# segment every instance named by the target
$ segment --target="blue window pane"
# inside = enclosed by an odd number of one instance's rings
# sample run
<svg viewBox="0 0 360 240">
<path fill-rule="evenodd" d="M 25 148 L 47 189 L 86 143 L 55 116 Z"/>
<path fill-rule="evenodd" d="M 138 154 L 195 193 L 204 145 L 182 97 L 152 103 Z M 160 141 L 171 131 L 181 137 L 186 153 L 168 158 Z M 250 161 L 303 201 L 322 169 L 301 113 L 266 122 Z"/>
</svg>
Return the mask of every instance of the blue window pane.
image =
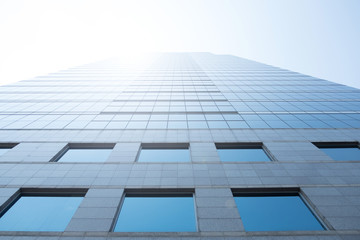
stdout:
<svg viewBox="0 0 360 240">
<path fill-rule="evenodd" d="M 203 128 L 208 128 L 206 121 L 188 121 L 188 124 L 189 128 L 194 129 L 198 128 L 205 129 Z"/>
<path fill-rule="evenodd" d="M 187 128 L 187 122 L 185 121 L 169 121 L 168 124 L 168 128 L 171 129 Z"/>
<path fill-rule="evenodd" d="M 168 196 L 152 196 L 148 197 L 140 196 L 126 196 L 123 203 L 114 231 L 117 232 L 192 232 L 196 231 L 196 227 L 194 206 L 194 202 L 192 196 L 176 196 L 172 197 Z"/>
<path fill-rule="evenodd" d="M 109 156 L 112 150 L 113 149 L 70 149 L 57 161 L 62 162 L 105 162 Z"/>
<path fill-rule="evenodd" d="M 267 124 L 272 128 L 289 128 L 289 126 L 285 123 L 281 121 L 266 121 Z"/>
<path fill-rule="evenodd" d="M 254 114 L 252 115 L 248 115 L 242 114 L 241 117 L 247 121 L 258 121 L 262 120 L 259 116 Z"/>
<path fill-rule="evenodd" d="M 319 148 L 328 155 L 335 160 L 340 161 L 360 161 L 360 149 L 358 148 Z"/>
<path fill-rule="evenodd" d="M 311 127 L 314 128 L 329 128 L 329 125 L 328 125 L 321 121 L 318 120 L 314 121 L 303 121 Z"/>
<path fill-rule="evenodd" d="M 138 161 L 141 162 L 189 162 L 190 160 L 190 154 L 188 149 L 142 149 L 139 156 Z"/>
<path fill-rule="evenodd" d="M 0 231 L 64 231 L 81 202 L 84 197 L 62 197 L 22 196 L 0 219 Z"/>
<path fill-rule="evenodd" d="M 232 128 L 249 128 L 249 127 L 246 123 L 245 121 L 227 121 L 227 122 L 231 129 Z"/>
<path fill-rule="evenodd" d="M 219 114 L 209 114 L 205 115 L 206 119 L 206 120 L 210 121 L 208 120 L 223 120 L 223 116 Z"/>
<path fill-rule="evenodd" d="M 360 128 L 360 121 L 358 120 L 346 120 L 345 122 L 351 126 L 352 127 L 356 128 Z"/>
<path fill-rule="evenodd" d="M 267 122 L 261 121 L 246 121 L 248 125 L 252 128 L 269 128 L 269 126 L 265 123 Z"/>
<path fill-rule="evenodd" d="M 286 122 L 290 127 L 295 128 L 310 128 L 309 125 L 308 125 L 302 121 L 286 121 Z"/>
<path fill-rule="evenodd" d="M 148 122 L 146 121 L 132 121 L 134 122 L 129 122 L 127 126 L 128 129 L 142 129 L 146 128 Z"/>
<path fill-rule="evenodd" d="M 110 122 L 106 127 L 106 129 L 124 129 L 126 126 L 128 122 L 119 121 L 117 122 L 113 121 L 115 122 Z"/>
<path fill-rule="evenodd" d="M 168 119 L 168 115 L 162 115 L 158 114 L 160 115 L 151 115 L 151 116 L 150 120 L 153 121 L 167 121 Z"/>
<path fill-rule="evenodd" d="M 223 114 L 223 118 L 224 116 L 225 120 L 233 121 L 244 120 L 239 116 L 241 115 L 235 114 Z"/>
<path fill-rule="evenodd" d="M 246 231 L 291 231 L 306 230 L 310 231 L 315 230 L 325 230 L 319 222 L 301 199 L 299 196 L 235 196 L 235 201 Z"/>
<path fill-rule="evenodd" d="M 352 128 L 349 125 L 341 121 L 335 120 L 329 120 L 331 121 L 326 121 L 326 123 L 330 126 L 334 128 Z"/>
<path fill-rule="evenodd" d="M 246 162 L 267 161 L 271 161 L 269 157 L 266 154 L 263 149 L 217 149 L 217 151 L 221 160 L 226 162 L 231 161 Z"/>
<path fill-rule="evenodd" d="M 165 121 L 150 121 L 147 126 L 148 129 L 166 129 L 167 127 L 167 122 Z"/>
<path fill-rule="evenodd" d="M 205 120 L 205 119 L 204 115 L 196 114 L 192 114 L 194 115 L 191 114 L 189 115 L 187 115 L 187 119 L 190 120 Z"/>
<path fill-rule="evenodd" d="M 207 121 L 209 128 L 229 128 L 226 122 L 224 121 Z"/>
<path fill-rule="evenodd" d="M 11 149 L 12 148 L 0 148 L 0 157 L 2 155 Z"/>
</svg>

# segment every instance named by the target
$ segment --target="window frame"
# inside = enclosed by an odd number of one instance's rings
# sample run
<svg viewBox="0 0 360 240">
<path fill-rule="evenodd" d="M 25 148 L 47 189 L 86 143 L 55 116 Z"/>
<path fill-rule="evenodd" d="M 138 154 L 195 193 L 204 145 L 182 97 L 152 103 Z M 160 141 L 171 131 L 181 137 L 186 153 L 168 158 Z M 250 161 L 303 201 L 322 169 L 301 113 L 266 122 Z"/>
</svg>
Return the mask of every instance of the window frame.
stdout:
<svg viewBox="0 0 360 240">
<path fill-rule="evenodd" d="M 316 147 L 320 149 L 321 148 L 359 148 L 360 150 L 360 146 L 359 142 L 352 141 L 350 142 L 312 142 L 312 144 L 316 146 Z"/>
<path fill-rule="evenodd" d="M 68 150 L 75 149 L 84 149 L 82 150 L 91 149 L 109 149 L 113 150 L 116 144 L 117 143 L 69 143 L 59 151 L 49 162 L 64 163 L 102 163 L 106 162 L 107 158 L 104 162 L 80 162 L 76 161 L 72 162 L 63 162 L 59 161 L 67 152 Z"/>
<path fill-rule="evenodd" d="M 277 160 L 271 153 L 265 145 L 261 142 L 237 142 L 227 143 L 223 143 L 219 142 L 221 143 L 214 143 L 216 148 L 216 150 L 221 149 L 262 149 L 265 154 L 269 159 L 269 161 L 222 161 L 219 154 L 218 155 L 222 163 L 268 163 L 277 162 Z"/>
<path fill-rule="evenodd" d="M 234 198 L 244 196 L 262 197 L 269 196 L 298 196 L 300 199 L 308 209 L 313 216 L 319 223 L 323 228 L 323 230 L 303 230 L 281 231 L 249 231 L 243 230 L 249 232 L 291 232 L 298 231 L 302 232 L 311 231 L 323 231 L 334 230 L 334 229 L 322 214 L 318 210 L 315 205 L 314 205 L 306 194 L 298 187 L 289 187 L 285 188 L 277 187 L 279 188 L 232 188 L 231 190 Z M 239 211 L 237 204 L 235 204 L 238 211 Z M 239 212 L 240 218 L 241 216 Z"/>
<path fill-rule="evenodd" d="M 8 210 L 12 208 L 20 198 L 24 196 L 35 197 L 81 197 L 85 198 L 85 196 L 88 190 L 87 188 L 20 188 L 1 205 L 0 206 L 0 218 L 4 216 Z M 44 232 L 42 231 L 34 231 L 37 232 Z M 72 218 L 70 218 L 69 224 Z M 82 204 L 80 203 L 79 207 Z M 29 231 L 25 231 L 23 232 L 27 232 Z"/>
<path fill-rule="evenodd" d="M 194 212 L 195 231 L 190 233 L 199 232 L 199 228 L 197 208 L 196 202 L 195 189 L 191 188 L 166 188 L 156 189 L 152 188 L 144 189 L 128 188 L 123 191 L 119 205 L 116 211 L 115 216 L 111 225 L 109 232 L 122 233 L 114 230 L 116 226 L 127 195 L 133 196 L 146 197 L 161 197 L 172 196 L 170 197 L 185 196 L 191 196 L 193 200 Z M 152 233 L 174 233 L 172 232 L 149 232 Z M 147 231 L 142 233 L 148 233 Z"/>
<path fill-rule="evenodd" d="M 339 162 L 360 162 L 360 158 L 359 160 L 340 160 L 334 159 L 334 158 L 323 151 L 320 149 L 325 148 L 334 148 L 332 149 L 341 148 L 356 148 L 360 150 L 360 143 L 355 141 L 351 141 L 347 142 L 345 141 L 343 142 L 313 142 L 311 143 L 315 146 L 330 158 L 334 161 Z"/>
<path fill-rule="evenodd" d="M 170 163 L 174 164 L 181 163 L 191 163 L 192 161 L 191 154 L 190 143 L 141 143 L 135 159 L 135 162 L 140 163 L 164 163 L 168 164 Z M 160 161 L 145 162 L 139 161 L 140 156 L 141 152 L 144 149 L 149 149 L 160 150 L 169 149 L 167 150 L 176 149 L 187 149 L 188 151 L 189 157 L 189 161 L 177 162 L 158 162 Z"/>
<path fill-rule="evenodd" d="M 13 148 L 19 144 L 20 143 L 14 143 L 6 142 L 2 142 L 4 143 L 0 143 L 0 149 L 7 149 L 9 150 L 4 153 L 0 155 L 0 157 L 4 154 L 5 154 Z"/>
</svg>

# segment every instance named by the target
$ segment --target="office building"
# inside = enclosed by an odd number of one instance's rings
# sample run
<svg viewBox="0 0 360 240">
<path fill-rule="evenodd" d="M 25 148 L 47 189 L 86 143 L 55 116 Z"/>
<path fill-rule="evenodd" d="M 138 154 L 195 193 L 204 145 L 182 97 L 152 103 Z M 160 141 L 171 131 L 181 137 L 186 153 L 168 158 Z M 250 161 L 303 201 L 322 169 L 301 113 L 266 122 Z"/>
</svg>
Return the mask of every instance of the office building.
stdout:
<svg viewBox="0 0 360 240">
<path fill-rule="evenodd" d="M 112 59 L 85 65 L 0 87 L 0 206 L 0 239 L 22 240 L 37 239 L 81 240 L 126 239 L 274 239 L 293 240 L 308 239 L 341 240 L 360 239 L 360 90 L 234 56 L 205 53 L 163 53 L 125 59 Z"/>
</svg>

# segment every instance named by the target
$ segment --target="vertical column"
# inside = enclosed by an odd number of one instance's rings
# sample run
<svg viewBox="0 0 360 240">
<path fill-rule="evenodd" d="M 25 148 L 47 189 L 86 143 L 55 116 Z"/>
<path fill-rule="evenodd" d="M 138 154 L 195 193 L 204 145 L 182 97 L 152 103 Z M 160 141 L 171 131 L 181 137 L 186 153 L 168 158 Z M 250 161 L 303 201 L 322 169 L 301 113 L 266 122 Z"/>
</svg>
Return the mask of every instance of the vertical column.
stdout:
<svg viewBox="0 0 360 240">
<path fill-rule="evenodd" d="M 68 225 L 65 231 L 89 231 L 108 232 L 110 229 L 114 218 L 120 203 L 124 190 L 122 189 L 89 189 L 86 195 L 72 219 Z"/>
<path fill-rule="evenodd" d="M 231 190 L 227 188 L 196 188 L 195 192 L 197 209 L 198 218 L 198 222 L 200 231 L 212 231 L 216 232 L 235 231 L 245 231 L 237 209 Z"/>
</svg>

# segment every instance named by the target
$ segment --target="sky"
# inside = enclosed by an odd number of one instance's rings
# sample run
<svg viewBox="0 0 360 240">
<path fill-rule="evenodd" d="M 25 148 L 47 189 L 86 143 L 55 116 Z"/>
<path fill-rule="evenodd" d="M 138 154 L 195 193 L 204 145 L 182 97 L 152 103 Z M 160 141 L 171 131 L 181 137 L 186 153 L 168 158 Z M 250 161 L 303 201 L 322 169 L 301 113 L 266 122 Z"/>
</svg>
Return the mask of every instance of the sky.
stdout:
<svg viewBox="0 0 360 240">
<path fill-rule="evenodd" d="M 230 54 L 351 86 L 360 88 L 360 0 L 204 0 L 57 0 L 0 0 L 0 85 L 27 79 L 72 67 L 117 56 L 134 56 L 141 52 L 210 52 L 216 54 Z"/>
</svg>

